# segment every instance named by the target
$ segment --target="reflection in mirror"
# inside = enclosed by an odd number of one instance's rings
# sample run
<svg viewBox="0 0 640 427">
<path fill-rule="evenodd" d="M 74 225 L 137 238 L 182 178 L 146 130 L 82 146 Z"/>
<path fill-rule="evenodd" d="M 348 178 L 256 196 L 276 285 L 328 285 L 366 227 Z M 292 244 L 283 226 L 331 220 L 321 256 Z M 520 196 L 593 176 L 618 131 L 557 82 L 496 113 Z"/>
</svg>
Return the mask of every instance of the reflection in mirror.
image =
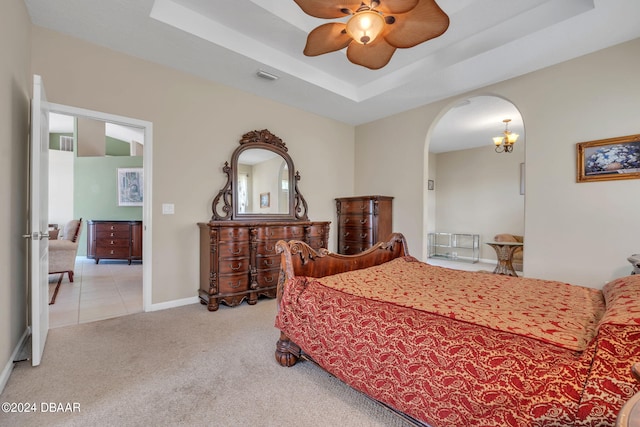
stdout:
<svg viewBox="0 0 640 427">
<path fill-rule="evenodd" d="M 288 214 L 289 204 L 288 194 L 289 180 L 288 164 L 279 154 L 263 149 L 249 149 L 242 152 L 238 158 L 237 173 L 237 213 L 242 214 Z"/>
</svg>

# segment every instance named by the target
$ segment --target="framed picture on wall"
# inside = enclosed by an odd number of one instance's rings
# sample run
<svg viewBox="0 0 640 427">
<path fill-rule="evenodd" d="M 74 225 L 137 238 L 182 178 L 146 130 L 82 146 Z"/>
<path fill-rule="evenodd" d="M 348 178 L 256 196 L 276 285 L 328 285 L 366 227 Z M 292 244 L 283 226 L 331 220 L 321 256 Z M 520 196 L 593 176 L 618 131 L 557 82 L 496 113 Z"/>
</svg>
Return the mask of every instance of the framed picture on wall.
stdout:
<svg viewBox="0 0 640 427">
<path fill-rule="evenodd" d="M 117 175 L 118 206 L 143 206 L 143 168 L 117 168 Z"/>
<path fill-rule="evenodd" d="M 577 182 L 629 179 L 640 179 L 640 134 L 628 136 L 585 142 L 576 144 L 577 150 Z"/>
<path fill-rule="evenodd" d="M 268 192 L 264 193 L 261 193 L 260 196 L 260 208 L 266 208 L 270 207 L 270 193 Z"/>
</svg>

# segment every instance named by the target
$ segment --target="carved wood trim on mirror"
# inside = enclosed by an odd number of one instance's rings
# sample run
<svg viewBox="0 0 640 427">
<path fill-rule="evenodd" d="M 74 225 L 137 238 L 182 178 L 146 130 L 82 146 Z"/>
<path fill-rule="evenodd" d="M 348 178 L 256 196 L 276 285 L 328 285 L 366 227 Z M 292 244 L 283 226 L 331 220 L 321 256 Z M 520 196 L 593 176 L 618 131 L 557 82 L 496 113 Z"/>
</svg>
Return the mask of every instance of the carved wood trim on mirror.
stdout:
<svg viewBox="0 0 640 427">
<path fill-rule="evenodd" d="M 259 131 L 255 130 L 244 134 L 239 141 L 240 145 L 233 153 L 230 164 L 226 161 L 222 170 L 227 176 L 227 182 L 214 199 L 212 205 L 212 221 L 229 220 L 295 220 L 304 221 L 308 220 L 308 206 L 298 187 L 300 173 L 294 169 L 294 165 L 283 140 L 266 129 Z"/>
</svg>

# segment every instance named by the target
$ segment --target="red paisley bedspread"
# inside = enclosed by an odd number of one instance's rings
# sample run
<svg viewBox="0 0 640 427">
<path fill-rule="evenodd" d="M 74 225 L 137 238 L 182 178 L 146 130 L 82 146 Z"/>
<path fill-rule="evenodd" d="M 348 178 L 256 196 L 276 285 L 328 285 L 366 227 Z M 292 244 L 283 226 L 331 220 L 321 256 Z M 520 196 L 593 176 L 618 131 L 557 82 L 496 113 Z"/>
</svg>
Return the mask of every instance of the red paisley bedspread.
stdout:
<svg viewBox="0 0 640 427">
<path fill-rule="evenodd" d="M 604 301 L 601 291 L 559 282 L 485 274 L 448 269 L 419 262 L 413 257 L 397 258 L 383 265 L 322 278 L 322 284 L 328 287 L 372 300 L 383 301 L 464 321 L 506 332 L 510 332 L 539 340 L 572 350 L 584 350 L 595 334 L 595 329 L 604 311 Z"/>
<path fill-rule="evenodd" d="M 614 426 L 616 415 L 624 402 L 640 389 L 631 376 L 629 369 L 633 361 L 640 361 L 640 275 L 629 284 L 607 284 L 614 291 L 605 294 L 608 309 L 595 334 L 582 351 L 571 350 L 540 339 L 466 321 L 460 321 L 447 313 L 443 315 L 407 307 L 396 300 L 390 302 L 338 290 L 324 285 L 327 278 L 317 279 L 298 277 L 287 282 L 275 325 L 326 370 L 353 387 L 419 420 L 436 427 L 483 426 Z M 475 273 L 479 280 L 501 277 Z M 614 319 L 608 317 L 610 304 L 619 307 L 612 309 Z"/>
</svg>

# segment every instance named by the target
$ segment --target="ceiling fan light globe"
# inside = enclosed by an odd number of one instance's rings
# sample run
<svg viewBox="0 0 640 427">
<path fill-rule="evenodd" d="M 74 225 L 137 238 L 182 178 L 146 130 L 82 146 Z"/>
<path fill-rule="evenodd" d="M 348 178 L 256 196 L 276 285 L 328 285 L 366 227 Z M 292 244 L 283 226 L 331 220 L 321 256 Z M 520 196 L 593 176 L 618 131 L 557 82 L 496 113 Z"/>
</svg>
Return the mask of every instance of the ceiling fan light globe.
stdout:
<svg viewBox="0 0 640 427">
<path fill-rule="evenodd" d="M 370 10 L 365 10 L 354 14 L 349 20 L 346 25 L 346 31 L 352 39 L 358 43 L 365 45 L 374 41 L 382 31 L 384 29 L 385 23 L 384 17 L 380 13 Z"/>
</svg>

